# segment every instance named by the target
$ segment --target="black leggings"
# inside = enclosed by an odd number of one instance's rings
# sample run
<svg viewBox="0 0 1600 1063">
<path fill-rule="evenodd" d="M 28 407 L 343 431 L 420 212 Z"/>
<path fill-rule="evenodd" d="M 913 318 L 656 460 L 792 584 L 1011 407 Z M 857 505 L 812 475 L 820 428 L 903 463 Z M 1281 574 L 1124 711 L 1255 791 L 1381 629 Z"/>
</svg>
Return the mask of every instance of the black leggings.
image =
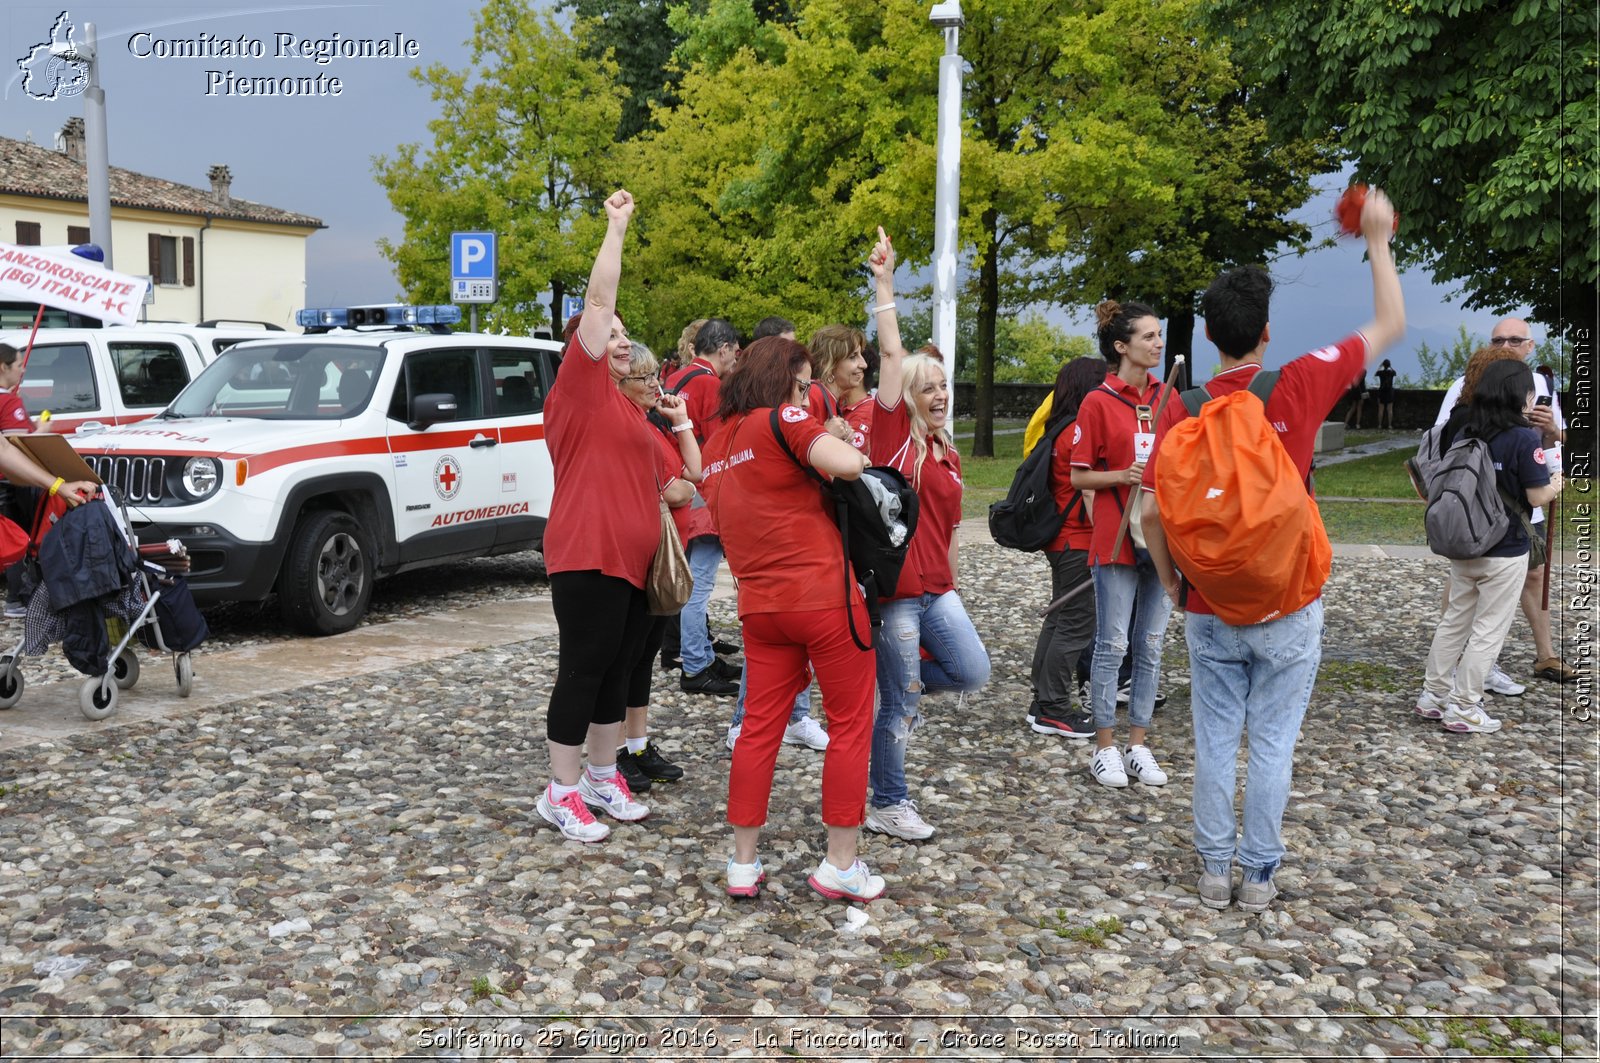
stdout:
<svg viewBox="0 0 1600 1063">
<path fill-rule="evenodd" d="M 558 669 L 547 710 L 547 739 L 561 745 L 583 745 L 589 726 L 621 723 L 625 716 L 629 682 L 651 622 L 644 591 L 619 578 L 606 576 L 594 569 L 550 574 L 552 603 L 559 631 Z"/>
<path fill-rule="evenodd" d="M 629 708 L 647 706 L 650 698 L 656 654 L 661 650 L 667 622 L 677 617 L 652 616 L 638 660 L 630 674 L 627 691 L 626 703 Z"/>
</svg>

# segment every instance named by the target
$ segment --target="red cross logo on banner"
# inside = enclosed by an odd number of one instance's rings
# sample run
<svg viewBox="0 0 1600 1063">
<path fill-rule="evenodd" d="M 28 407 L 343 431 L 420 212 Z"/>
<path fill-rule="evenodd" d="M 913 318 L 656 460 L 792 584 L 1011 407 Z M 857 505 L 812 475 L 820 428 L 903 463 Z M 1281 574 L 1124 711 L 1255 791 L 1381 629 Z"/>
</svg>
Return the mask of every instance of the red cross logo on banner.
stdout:
<svg viewBox="0 0 1600 1063">
<path fill-rule="evenodd" d="M 434 474 L 434 483 L 435 491 L 442 500 L 448 501 L 454 498 L 459 492 L 462 478 L 458 462 L 450 455 L 444 455 L 439 458 L 436 464 Z"/>
</svg>

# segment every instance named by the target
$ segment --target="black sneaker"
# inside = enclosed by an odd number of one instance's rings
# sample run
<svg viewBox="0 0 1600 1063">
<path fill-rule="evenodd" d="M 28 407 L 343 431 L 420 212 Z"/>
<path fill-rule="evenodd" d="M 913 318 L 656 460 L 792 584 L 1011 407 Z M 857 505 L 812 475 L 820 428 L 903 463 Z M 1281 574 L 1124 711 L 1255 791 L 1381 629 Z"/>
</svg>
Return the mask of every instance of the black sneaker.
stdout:
<svg viewBox="0 0 1600 1063">
<path fill-rule="evenodd" d="M 719 677 L 710 667 L 693 675 L 684 674 L 680 680 L 680 689 L 685 692 L 719 695 L 735 695 L 738 690 L 738 685 Z"/>
<path fill-rule="evenodd" d="M 1043 734 L 1049 734 L 1072 739 L 1088 739 L 1096 735 L 1092 716 L 1070 714 L 1060 718 L 1050 715 L 1048 710 L 1041 710 L 1028 721 L 1032 731 Z"/>
<path fill-rule="evenodd" d="M 722 655 L 736 655 L 742 652 L 742 648 L 740 645 L 720 639 L 713 641 L 713 649 L 715 653 Z"/>
<path fill-rule="evenodd" d="M 629 754 L 625 747 L 618 749 L 617 768 L 632 793 L 637 794 L 648 791 L 651 786 L 651 778 L 643 770 L 635 755 Z"/>
<path fill-rule="evenodd" d="M 628 753 L 619 758 L 619 763 L 626 762 L 653 782 L 674 782 L 680 780 L 684 774 L 683 769 L 665 759 L 651 740 L 639 753 Z"/>
<path fill-rule="evenodd" d="M 1131 692 L 1131 682 L 1119 686 L 1117 694 L 1117 704 L 1122 705 L 1129 704 Z M 1167 700 L 1167 696 L 1158 690 L 1153 702 L 1154 706 L 1158 708 L 1164 705 Z M 1084 702 L 1087 703 L 1087 697 Z"/>
<path fill-rule="evenodd" d="M 723 679 L 736 683 L 742 678 L 743 672 L 742 665 L 728 663 L 719 658 L 715 658 L 708 669 L 713 674 Z"/>
</svg>

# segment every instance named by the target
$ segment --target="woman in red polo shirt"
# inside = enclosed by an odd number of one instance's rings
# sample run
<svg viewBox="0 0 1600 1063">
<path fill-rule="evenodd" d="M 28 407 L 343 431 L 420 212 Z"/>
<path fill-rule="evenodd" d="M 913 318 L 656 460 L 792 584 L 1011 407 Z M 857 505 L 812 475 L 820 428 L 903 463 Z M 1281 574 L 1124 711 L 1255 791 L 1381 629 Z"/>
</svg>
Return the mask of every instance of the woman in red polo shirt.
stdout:
<svg viewBox="0 0 1600 1063">
<path fill-rule="evenodd" d="M 831 324 L 818 329 L 812 336 L 810 344 L 815 375 L 808 408 L 813 417 L 823 421 L 831 431 L 863 453 L 867 453 L 874 403 L 866 385 L 867 362 L 865 336 L 860 330 L 843 324 Z"/>
<path fill-rule="evenodd" d="M 1149 372 L 1161 362 L 1163 346 L 1160 323 L 1153 310 L 1142 304 L 1105 301 L 1096 306 L 1100 352 L 1113 370 L 1083 399 L 1072 434 L 1071 481 L 1074 489 L 1095 491 L 1090 556 L 1096 602 L 1095 648 L 1091 673 L 1091 695 L 1097 746 L 1089 766 L 1090 775 L 1105 786 L 1126 787 L 1131 776 L 1148 785 L 1164 785 L 1167 780 L 1147 744 L 1158 679 L 1162 643 L 1171 605 L 1144 545 L 1138 512 L 1132 514 L 1120 548 L 1113 554 L 1124 509 L 1142 494 L 1137 487 L 1154 445 L 1153 413 L 1162 384 Z M 1115 745 L 1118 667 L 1131 644 L 1133 656 L 1129 709 L 1129 747 L 1124 754 Z"/>
<path fill-rule="evenodd" d="M 615 382 L 627 374 L 631 350 L 625 327 L 614 311 L 624 237 L 635 205 L 629 192 L 619 190 L 605 201 L 608 226 L 587 286 L 585 310 L 566 324 L 567 348 L 544 408 L 546 439 L 554 471 L 554 487 L 543 547 L 559 635 L 558 668 L 547 711 L 547 737 L 552 779 L 537 801 L 538 813 L 572 841 L 599 842 L 610 830 L 594 818 L 591 806 L 621 821 L 639 820 L 648 815 L 618 772 L 616 752 L 626 705 L 627 683 L 650 625 L 643 585 L 659 539 L 659 448 L 640 409 L 623 395 Z"/>
<path fill-rule="evenodd" d="M 746 655 L 747 702 L 741 734 L 733 749 L 727 815 L 734 829 L 735 851 L 727 867 L 727 891 L 732 896 L 754 897 L 765 874 L 757 853 L 760 830 L 766 821 L 776 758 L 796 695 L 809 684 L 808 660 L 815 670 L 828 710 L 830 735 L 822 770 L 822 818 L 828 829 L 827 853 L 808 882 L 828 899 L 873 900 L 885 886 L 857 857 L 858 830 L 863 818 L 875 657 L 854 645 L 850 625 L 864 632 L 869 625 L 861 595 L 846 574 L 837 530 L 808 467 L 830 477 L 857 479 L 868 464 L 862 454 L 832 435 L 803 408 L 811 381 L 811 356 L 803 345 L 774 336 L 753 342 L 722 386 L 718 414 L 721 425 L 704 447 L 705 488 L 737 586 Z"/>
<path fill-rule="evenodd" d="M 919 520 L 897 587 L 882 608 L 882 624 L 875 635 L 879 705 L 873 731 L 870 783 L 873 793 L 865 824 L 871 830 L 910 840 L 928 839 L 935 829 L 921 818 L 906 782 L 905 757 L 911 733 L 924 720 L 919 707 L 923 693 L 940 691 L 971 692 L 985 685 L 990 675 L 990 659 L 956 591 L 957 557 L 956 531 L 961 521 L 962 484 L 960 460 L 946 427 L 950 413 L 950 386 L 943 362 L 926 355 L 907 356 L 900 341 L 893 291 L 894 258 L 891 244 L 880 228 L 879 241 L 869 263 L 875 277 L 877 305 L 873 309 L 879 331 L 880 381 L 870 443 L 873 463 L 897 468 L 918 492 Z"/>
</svg>

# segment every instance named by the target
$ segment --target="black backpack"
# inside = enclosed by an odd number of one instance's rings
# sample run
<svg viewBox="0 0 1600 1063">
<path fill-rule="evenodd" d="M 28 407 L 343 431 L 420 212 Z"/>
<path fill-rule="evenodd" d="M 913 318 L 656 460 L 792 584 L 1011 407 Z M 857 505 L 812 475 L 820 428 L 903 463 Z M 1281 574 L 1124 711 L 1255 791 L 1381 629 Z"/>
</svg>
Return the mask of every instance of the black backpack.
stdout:
<svg viewBox="0 0 1600 1063">
<path fill-rule="evenodd" d="M 770 427 L 780 446 L 793 462 L 819 483 L 825 496 L 833 501 L 834 517 L 840 531 L 845 568 L 845 601 L 849 599 L 848 584 L 852 568 L 863 591 L 872 628 L 881 627 L 880 599 L 893 595 L 918 523 L 919 501 L 914 489 L 897 469 L 875 465 L 866 469 L 859 480 L 827 479 L 797 457 L 781 431 L 778 408 L 770 413 Z M 849 611 L 852 639 L 863 652 L 871 648 L 854 629 L 853 616 Z M 893 519 L 886 516 L 885 509 L 899 513 Z"/>
<path fill-rule="evenodd" d="M 1072 502 L 1065 511 L 1058 507 L 1050 485 L 1050 473 L 1055 442 L 1063 431 L 1076 420 L 1069 418 L 1050 428 L 1019 465 L 1004 499 L 990 504 L 988 522 L 991 536 L 997 545 L 1030 552 L 1043 550 L 1054 541 L 1072 507 L 1084 505 L 1082 493 L 1075 490 Z"/>
</svg>

